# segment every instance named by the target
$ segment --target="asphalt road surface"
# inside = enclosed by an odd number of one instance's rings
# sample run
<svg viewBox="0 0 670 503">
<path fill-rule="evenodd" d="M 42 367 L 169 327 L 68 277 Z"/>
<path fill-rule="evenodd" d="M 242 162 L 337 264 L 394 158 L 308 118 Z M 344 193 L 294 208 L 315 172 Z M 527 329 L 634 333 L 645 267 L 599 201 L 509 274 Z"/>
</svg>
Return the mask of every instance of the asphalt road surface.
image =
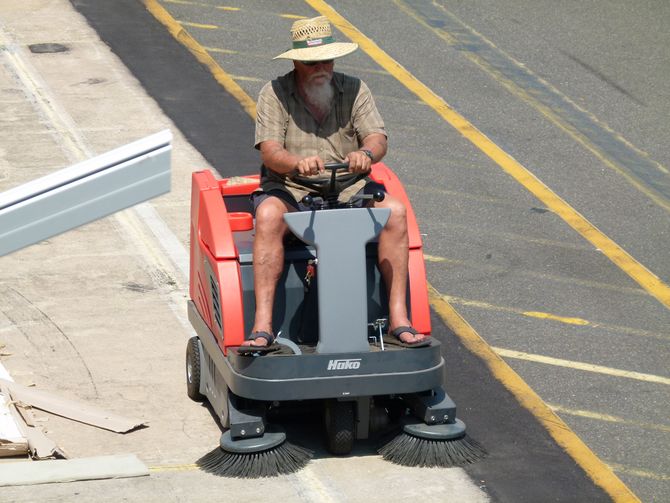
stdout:
<svg viewBox="0 0 670 503">
<path fill-rule="evenodd" d="M 372 90 L 389 129 L 390 151 L 385 160 L 406 182 L 425 237 L 429 281 L 564 420 L 645 502 L 670 499 L 669 424 L 670 259 L 670 154 L 668 150 L 670 105 L 669 5 L 664 2 L 596 2 L 584 3 L 398 0 L 386 2 L 333 1 L 328 4 L 378 46 L 337 61 L 337 69 L 362 77 Z M 288 43 L 286 33 L 296 16 L 315 16 L 322 3 L 249 1 L 239 5 L 165 0 L 159 3 L 196 39 L 249 96 L 255 98 L 264 82 L 289 70 L 288 62 L 271 60 Z M 402 72 L 384 66 L 383 51 L 469 122 L 466 126 L 432 108 L 428 92 L 411 93 Z M 242 169 L 241 162 L 212 161 L 223 174 Z M 482 138 L 469 135 L 472 125 L 482 133 Z M 486 138 L 501 150 L 491 153 Z"/>
<path fill-rule="evenodd" d="M 669 169 L 670 63 L 670 6 L 664 2 L 629 2 L 471 1 L 257 1 L 231 2 L 168 0 L 157 1 L 241 88 L 242 94 L 230 93 L 136 1 L 114 3 L 73 0 L 75 5 L 196 149 L 223 176 L 257 172 L 258 157 L 252 146 L 253 122 L 238 100 L 255 99 L 264 82 L 291 69 L 289 63 L 271 58 L 289 46 L 288 29 L 296 17 L 311 17 L 330 6 L 359 31 L 342 24 L 337 39 L 354 38 L 362 49 L 336 63 L 336 69 L 361 77 L 371 89 L 388 128 L 390 148 L 385 161 L 404 181 L 423 231 L 429 282 L 642 501 L 670 501 L 670 402 L 668 369 L 670 329 L 670 182 Z M 492 455 L 467 471 L 493 501 L 594 501 L 607 499 L 513 396 L 434 314 L 434 335 L 443 341 L 448 366 L 447 389 L 456 401 L 472 435 L 485 444 Z M 142 486 L 144 498 L 175 487 L 175 498 L 188 497 L 183 488 L 205 479 L 189 471 L 174 475 L 168 471 L 153 474 L 154 484 Z M 171 414 L 193 424 L 191 433 L 206 431 L 212 419 L 176 401 Z M 157 463 L 188 462 L 157 444 L 148 457 Z M 151 279 L 125 278 L 124 294 L 144 292 Z M 156 366 L 156 383 L 169 382 L 171 366 Z M 182 454 L 193 457 L 207 442 L 198 437 Z M 332 495 L 326 482 L 302 499 Z M 174 195 L 168 215 L 188 210 Z M 102 395 L 118 376 L 111 374 L 97 384 Z M 139 401 L 144 383 L 139 381 L 129 394 Z M 159 355 L 169 363 L 172 350 L 166 342 Z M 309 475 L 323 482 L 327 464 Z M 36 304 L 48 313 L 51 300 Z M 245 490 L 243 484 L 230 486 L 233 492 Z M 190 409 L 188 420 L 178 415 Z M 83 338 L 78 349 L 86 355 Z M 291 494 L 283 485 L 278 494 Z M 264 482 L 259 490 L 272 491 Z"/>
</svg>

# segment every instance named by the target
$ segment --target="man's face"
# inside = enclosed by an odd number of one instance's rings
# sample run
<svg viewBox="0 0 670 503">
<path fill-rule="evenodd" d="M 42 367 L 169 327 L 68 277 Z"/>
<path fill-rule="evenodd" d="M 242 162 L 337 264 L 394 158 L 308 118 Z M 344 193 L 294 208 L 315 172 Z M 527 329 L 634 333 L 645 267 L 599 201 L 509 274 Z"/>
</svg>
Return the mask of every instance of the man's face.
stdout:
<svg viewBox="0 0 670 503">
<path fill-rule="evenodd" d="M 332 80 L 334 64 L 334 60 L 326 60 L 328 61 L 308 62 L 294 61 L 294 65 L 298 78 L 299 83 L 308 86 L 318 86 L 328 83 Z"/>
</svg>

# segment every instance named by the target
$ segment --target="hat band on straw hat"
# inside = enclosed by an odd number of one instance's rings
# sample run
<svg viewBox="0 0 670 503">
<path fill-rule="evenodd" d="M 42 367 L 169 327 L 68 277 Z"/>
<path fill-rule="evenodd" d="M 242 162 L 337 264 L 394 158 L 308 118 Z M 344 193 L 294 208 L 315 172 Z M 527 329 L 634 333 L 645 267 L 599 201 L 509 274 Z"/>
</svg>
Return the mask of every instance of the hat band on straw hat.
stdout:
<svg viewBox="0 0 670 503">
<path fill-rule="evenodd" d="M 330 36 L 320 38 L 316 39 L 311 39 L 300 41 L 293 41 L 292 45 L 293 49 L 298 49 L 314 47 L 334 43 L 335 41 L 334 37 Z"/>
</svg>

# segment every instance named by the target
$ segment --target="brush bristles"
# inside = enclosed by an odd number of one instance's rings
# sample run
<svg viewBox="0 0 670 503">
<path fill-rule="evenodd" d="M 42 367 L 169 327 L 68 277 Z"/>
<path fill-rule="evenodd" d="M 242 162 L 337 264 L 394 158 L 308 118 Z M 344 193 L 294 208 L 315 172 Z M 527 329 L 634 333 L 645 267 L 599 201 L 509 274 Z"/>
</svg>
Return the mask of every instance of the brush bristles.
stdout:
<svg viewBox="0 0 670 503">
<path fill-rule="evenodd" d="M 466 435 L 458 439 L 444 440 L 429 440 L 416 437 L 402 432 L 378 451 L 384 459 L 393 463 L 405 466 L 430 467 L 448 467 L 461 466 L 473 463 L 486 456 L 486 451 L 481 445 Z"/>
<path fill-rule="evenodd" d="M 313 456 L 311 451 L 287 442 L 280 445 L 269 450 L 253 453 L 244 454 L 227 452 L 218 447 L 202 457 L 196 463 L 202 470 L 220 476 L 246 478 L 274 477 L 283 474 L 293 473 L 303 468 Z"/>
</svg>

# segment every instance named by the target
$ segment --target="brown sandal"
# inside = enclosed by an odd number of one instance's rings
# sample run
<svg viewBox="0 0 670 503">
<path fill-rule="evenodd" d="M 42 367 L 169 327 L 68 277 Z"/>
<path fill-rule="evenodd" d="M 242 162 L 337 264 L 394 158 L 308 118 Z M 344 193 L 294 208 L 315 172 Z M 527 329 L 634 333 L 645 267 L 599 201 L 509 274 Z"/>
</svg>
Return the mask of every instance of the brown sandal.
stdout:
<svg viewBox="0 0 670 503">
<path fill-rule="evenodd" d="M 252 332 L 246 340 L 255 340 L 259 338 L 265 339 L 268 343 L 264 346 L 257 346 L 251 345 L 239 346 L 237 349 L 237 353 L 243 355 L 264 354 L 277 351 L 281 348 L 278 344 L 274 344 L 275 340 L 275 336 L 273 334 L 263 331 L 259 331 L 257 332 Z"/>
<path fill-rule="evenodd" d="M 400 335 L 403 333 L 408 332 L 415 336 L 420 333 L 410 326 L 400 326 L 389 332 L 389 337 L 385 337 L 384 340 L 387 344 L 396 345 L 408 348 L 417 348 L 429 346 L 431 344 L 431 340 L 430 336 L 418 341 L 412 342 L 405 342 L 400 339 Z"/>
</svg>

